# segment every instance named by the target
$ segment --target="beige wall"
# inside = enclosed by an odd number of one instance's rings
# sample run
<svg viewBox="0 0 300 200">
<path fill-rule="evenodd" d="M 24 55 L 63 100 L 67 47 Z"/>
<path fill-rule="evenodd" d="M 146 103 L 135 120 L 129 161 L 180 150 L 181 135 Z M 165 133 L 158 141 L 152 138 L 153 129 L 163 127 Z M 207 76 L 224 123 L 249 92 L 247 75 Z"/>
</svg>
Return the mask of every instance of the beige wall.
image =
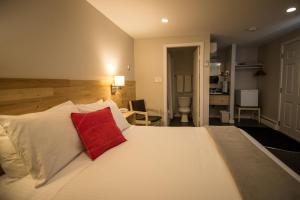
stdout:
<svg viewBox="0 0 300 200">
<path fill-rule="evenodd" d="M 236 70 L 235 75 L 235 89 L 257 89 L 257 77 L 253 74 L 257 71 L 253 70 L 245 69 L 243 70 Z M 236 60 L 237 64 L 242 63 L 258 63 L 258 48 L 256 47 L 238 47 L 237 50 Z"/>
<path fill-rule="evenodd" d="M 136 93 L 137 98 L 144 98 L 146 102 L 148 108 L 159 109 L 163 112 L 163 82 L 157 83 L 153 82 L 155 77 L 159 77 L 163 78 L 163 70 L 164 60 L 163 55 L 164 46 L 168 44 L 186 43 L 197 42 L 204 42 L 205 53 L 204 64 L 209 60 L 210 36 L 209 32 L 204 34 L 192 37 L 172 37 L 164 38 L 142 39 L 138 39 L 134 41 L 134 55 L 135 67 Z M 204 65 L 204 81 L 205 85 L 204 98 L 205 109 L 204 112 L 205 124 L 208 124 L 208 115 L 209 109 L 208 105 L 209 97 L 209 67 Z"/>
<path fill-rule="evenodd" d="M 193 71 L 193 53 L 195 50 L 195 48 L 182 48 L 182 49 L 172 52 L 171 53 L 171 57 L 173 58 L 174 64 L 173 68 L 174 70 L 175 76 L 176 74 L 185 75 L 192 75 Z"/>
<path fill-rule="evenodd" d="M 248 70 L 242 69 L 244 70 L 236 70 L 235 75 L 235 88 L 236 90 L 241 89 L 257 89 L 257 77 L 255 76 L 254 75 L 256 71 L 254 70 Z"/>
<path fill-rule="evenodd" d="M 279 90 L 280 84 L 280 62 L 281 44 L 284 42 L 300 36 L 300 29 L 275 40 L 264 45 L 259 48 L 259 60 L 264 63 L 264 69 L 267 75 L 263 77 L 259 78 L 260 101 L 262 108 L 262 115 L 263 115 L 273 120 L 277 121 L 278 117 Z"/>
<path fill-rule="evenodd" d="M 129 81 L 134 79 L 133 68 L 129 72 L 127 69 L 128 64 L 133 67 L 133 39 L 115 25 L 86 1 L 82 0 L 28 0 L 24 1 L 14 0 L 1 0 L 0 5 L 0 25 L 1 29 L 0 34 L 0 77 L 27 78 L 83 79 L 98 79 L 103 76 L 116 74 L 125 75 Z"/>
</svg>

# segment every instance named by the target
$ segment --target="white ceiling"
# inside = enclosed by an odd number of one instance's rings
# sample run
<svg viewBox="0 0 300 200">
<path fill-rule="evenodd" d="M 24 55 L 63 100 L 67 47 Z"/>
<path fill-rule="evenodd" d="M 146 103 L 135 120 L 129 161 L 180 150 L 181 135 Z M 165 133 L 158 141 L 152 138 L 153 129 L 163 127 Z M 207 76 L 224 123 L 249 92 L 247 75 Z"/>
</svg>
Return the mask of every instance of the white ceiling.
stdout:
<svg viewBox="0 0 300 200">
<path fill-rule="evenodd" d="M 235 42 L 239 44 L 256 44 L 270 39 L 286 32 L 296 29 L 300 27 L 300 13 L 299 0 L 87 0 L 114 23 L 134 38 L 147 38 L 171 36 L 183 36 L 196 35 L 202 32 L 210 32 L 216 39 L 224 44 Z M 289 5 L 296 5 L 298 9 L 295 13 L 287 15 L 285 11 Z M 251 26 L 257 26 L 258 30 L 255 32 L 249 32 L 245 30 Z M 166 17 L 170 20 L 168 24 L 162 24 L 160 21 L 162 17 Z"/>
</svg>

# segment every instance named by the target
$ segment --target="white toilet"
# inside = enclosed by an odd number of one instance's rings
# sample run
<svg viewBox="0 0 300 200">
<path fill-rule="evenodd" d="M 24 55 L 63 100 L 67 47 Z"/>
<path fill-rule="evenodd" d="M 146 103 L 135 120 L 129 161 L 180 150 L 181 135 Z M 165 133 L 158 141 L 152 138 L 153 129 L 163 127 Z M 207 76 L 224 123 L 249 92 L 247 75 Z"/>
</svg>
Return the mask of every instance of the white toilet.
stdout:
<svg viewBox="0 0 300 200">
<path fill-rule="evenodd" d="M 181 122 L 189 122 L 188 117 L 188 115 L 191 111 L 190 104 L 191 106 L 191 97 L 185 96 L 180 96 L 182 97 L 178 97 L 178 111 L 180 112 L 181 116 Z"/>
</svg>

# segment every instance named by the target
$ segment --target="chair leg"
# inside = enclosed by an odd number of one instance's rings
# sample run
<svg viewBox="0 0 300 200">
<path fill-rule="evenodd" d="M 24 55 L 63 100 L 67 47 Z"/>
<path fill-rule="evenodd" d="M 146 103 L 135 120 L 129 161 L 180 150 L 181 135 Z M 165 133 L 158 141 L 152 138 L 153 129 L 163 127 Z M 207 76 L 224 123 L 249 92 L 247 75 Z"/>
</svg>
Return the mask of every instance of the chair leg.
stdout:
<svg viewBox="0 0 300 200">
<path fill-rule="evenodd" d="M 147 127 L 149 122 L 148 117 L 148 113 L 145 117 L 145 124 Z"/>
</svg>

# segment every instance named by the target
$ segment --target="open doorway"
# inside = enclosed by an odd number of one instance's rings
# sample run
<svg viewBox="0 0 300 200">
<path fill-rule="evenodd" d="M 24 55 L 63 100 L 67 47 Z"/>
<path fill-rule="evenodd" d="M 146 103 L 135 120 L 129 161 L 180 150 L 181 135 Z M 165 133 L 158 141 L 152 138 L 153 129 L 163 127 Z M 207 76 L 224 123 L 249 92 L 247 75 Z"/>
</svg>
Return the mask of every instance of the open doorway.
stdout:
<svg viewBox="0 0 300 200">
<path fill-rule="evenodd" d="M 202 45 L 197 43 L 198 44 L 182 45 L 168 45 L 165 50 L 166 56 L 165 85 L 164 83 L 165 91 L 165 99 L 165 118 L 164 120 L 167 126 L 199 126 L 203 124 L 203 54 Z"/>
</svg>

